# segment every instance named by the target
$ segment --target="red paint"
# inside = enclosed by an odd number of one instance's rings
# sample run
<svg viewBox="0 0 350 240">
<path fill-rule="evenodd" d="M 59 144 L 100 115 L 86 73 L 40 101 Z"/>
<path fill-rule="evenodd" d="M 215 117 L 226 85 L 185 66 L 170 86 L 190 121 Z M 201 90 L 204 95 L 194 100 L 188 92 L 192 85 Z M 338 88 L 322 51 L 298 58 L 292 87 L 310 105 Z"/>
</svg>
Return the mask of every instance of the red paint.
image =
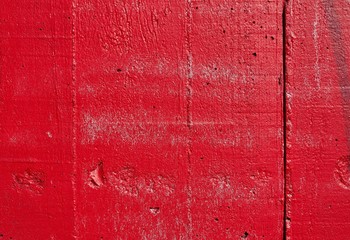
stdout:
<svg viewBox="0 0 350 240">
<path fill-rule="evenodd" d="M 348 57 L 350 53 L 348 12 L 350 8 L 349 2 L 343 1 L 314 1 L 300 2 L 291 1 L 288 5 L 287 30 L 288 39 L 287 62 L 288 75 L 287 80 L 288 104 L 287 175 L 288 179 L 287 186 L 288 199 L 287 203 L 288 215 L 288 228 L 287 236 L 291 239 L 349 239 L 350 222 L 348 218 L 350 214 L 349 206 L 350 202 L 350 184 L 349 157 L 350 141 L 349 132 L 350 128 L 349 115 L 349 61 Z"/>
<path fill-rule="evenodd" d="M 74 214 L 73 209 L 72 180 L 72 98 L 71 94 L 72 78 L 72 63 L 71 3 L 67 1 L 15 1 L 5 0 L 1 2 L 0 15 L 0 100 L 0 187 L 1 191 L 0 202 L 1 215 L 0 220 L 0 236 L 4 239 L 72 239 Z"/>
<path fill-rule="evenodd" d="M 286 237 L 290 239 L 347 239 L 349 234 L 350 175 L 349 166 L 349 59 L 348 2 L 320 1 L 315 0 L 306 2 L 287 1 L 286 26 L 282 24 L 282 1 L 153 1 L 88 1 L 82 0 L 40 1 L 17 1 L 3 0 L 0 12 L 0 131 L 0 210 L 0 238 L 13 239 L 283 239 L 284 194 L 286 194 Z M 283 164 L 283 80 L 286 85 L 286 173 Z M 285 26 L 285 58 L 286 76 L 283 76 L 283 30 Z M 284 176 L 287 181 L 284 190 Z"/>
</svg>

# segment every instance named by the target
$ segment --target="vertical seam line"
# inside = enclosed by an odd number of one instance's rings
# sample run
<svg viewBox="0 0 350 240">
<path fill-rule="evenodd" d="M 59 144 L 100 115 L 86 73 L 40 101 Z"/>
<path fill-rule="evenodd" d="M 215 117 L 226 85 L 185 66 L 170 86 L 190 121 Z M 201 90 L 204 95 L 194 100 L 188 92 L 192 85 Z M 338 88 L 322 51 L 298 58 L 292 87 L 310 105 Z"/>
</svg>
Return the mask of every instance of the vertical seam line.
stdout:
<svg viewBox="0 0 350 240">
<path fill-rule="evenodd" d="M 77 150 L 76 152 L 77 144 L 77 106 L 76 83 L 76 0 L 72 0 L 72 165 L 73 171 L 72 178 L 73 200 L 74 223 L 73 234 L 74 239 L 78 239 L 79 235 L 77 223 L 78 223 L 77 208 Z"/>
<path fill-rule="evenodd" d="M 186 89 L 185 93 L 186 95 L 186 122 L 188 130 L 187 151 L 187 211 L 187 215 L 189 223 L 188 234 L 190 239 L 192 239 L 193 226 L 192 225 L 192 214 L 191 210 L 192 200 L 192 191 L 191 184 L 192 168 L 191 164 L 192 146 L 192 135 L 191 137 L 193 123 L 192 114 L 192 96 L 193 92 L 192 88 L 193 70 L 193 66 L 192 47 L 191 43 L 192 23 L 192 0 L 186 0 L 186 11 L 186 46 L 187 66 Z"/>
<path fill-rule="evenodd" d="M 282 44 L 283 78 L 283 183 L 284 181 L 283 190 L 283 240 L 287 240 L 287 196 L 288 198 L 287 191 L 287 153 L 287 97 L 287 34 L 286 30 L 287 24 L 287 0 L 284 0 L 283 4 L 282 19 Z"/>
</svg>

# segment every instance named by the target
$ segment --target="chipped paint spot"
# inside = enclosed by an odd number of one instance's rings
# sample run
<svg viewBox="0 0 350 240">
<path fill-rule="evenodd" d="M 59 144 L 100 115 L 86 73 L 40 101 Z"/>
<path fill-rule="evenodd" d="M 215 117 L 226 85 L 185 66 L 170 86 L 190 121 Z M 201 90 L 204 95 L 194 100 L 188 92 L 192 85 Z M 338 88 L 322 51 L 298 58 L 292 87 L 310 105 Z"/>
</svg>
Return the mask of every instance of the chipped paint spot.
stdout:
<svg viewBox="0 0 350 240">
<path fill-rule="evenodd" d="M 342 156 L 338 161 L 335 169 L 334 174 L 335 179 L 339 186 L 345 189 L 350 190 L 350 156 Z"/>
<path fill-rule="evenodd" d="M 150 207 L 150 212 L 154 215 L 156 215 L 160 213 L 160 208 L 158 207 Z"/>
<path fill-rule="evenodd" d="M 89 176 L 89 180 L 88 185 L 93 188 L 99 188 L 104 185 L 104 177 L 103 164 L 101 161 L 96 168 L 94 170 L 90 171 Z"/>
<path fill-rule="evenodd" d="M 53 137 L 51 132 L 49 131 L 46 132 L 46 133 L 49 138 L 52 138 Z"/>
</svg>

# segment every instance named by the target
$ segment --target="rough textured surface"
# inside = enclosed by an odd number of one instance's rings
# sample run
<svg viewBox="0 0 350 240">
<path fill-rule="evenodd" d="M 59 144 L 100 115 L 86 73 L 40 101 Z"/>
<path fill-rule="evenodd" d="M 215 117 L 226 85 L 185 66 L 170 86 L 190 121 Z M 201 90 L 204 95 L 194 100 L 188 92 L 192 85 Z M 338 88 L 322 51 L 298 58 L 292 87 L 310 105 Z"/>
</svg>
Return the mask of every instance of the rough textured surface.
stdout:
<svg viewBox="0 0 350 240">
<path fill-rule="evenodd" d="M 350 122 L 349 67 L 350 41 L 349 21 L 350 1 L 319 0 L 305 1 L 294 1 L 289 2 L 287 9 L 287 73 L 287 98 L 288 102 L 287 129 L 287 179 L 288 235 L 289 239 L 349 239 L 350 233 L 350 160 L 349 156 L 350 144 Z"/>
<path fill-rule="evenodd" d="M 3 0 L 0 12 L 1 141 L 0 150 L 0 183 L 1 195 L 0 238 L 13 239 L 283 239 L 283 114 L 282 1 L 226 1 L 222 0 L 200 1 L 115 0 L 93 1 L 82 0 L 36 1 L 23 1 Z M 348 176 L 344 164 L 348 158 L 342 158 L 334 168 L 339 179 Z"/>
<path fill-rule="evenodd" d="M 69 0 L 51 1 L 42 0 L 36 1 L 22 1 L 2 0 L 0 10 L 0 192 L 0 239 L 72 239 L 74 213 L 73 209 L 72 178 L 72 70 L 72 4 Z"/>
</svg>

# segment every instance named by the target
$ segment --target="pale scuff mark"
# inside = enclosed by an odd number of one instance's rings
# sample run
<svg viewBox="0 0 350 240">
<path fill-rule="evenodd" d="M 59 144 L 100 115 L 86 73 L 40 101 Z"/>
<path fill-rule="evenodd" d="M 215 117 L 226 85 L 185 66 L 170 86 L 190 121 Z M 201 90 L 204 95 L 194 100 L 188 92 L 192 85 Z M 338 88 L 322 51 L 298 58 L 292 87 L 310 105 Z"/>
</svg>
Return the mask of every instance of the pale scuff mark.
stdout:
<svg viewBox="0 0 350 240">
<path fill-rule="evenodd" d="M 234 192 L 234 190 L 232 186 L 231 185 L 230 176 L 218 175 L 217 175 L 210 178 L 210 181 L 214 190 L 216 191 L 215 194 L 216 195 L 222 196 L 224 194 L 233 194 Z"/>
<path fill-rule="evenodd" d="M 246 145 L 247 149 L 252 149 L 253 147 L 254 140 L 254 136 L 248 128 L 247 133 L 247 137 L 246 135 L 247 141 Z"/>
<path fill-rule="evenodd" d="M 145 122 L 137 121 L 137 116 L 147 116 L 147 113 L 141 111 L 135 115 L 129 114 L 105 112 L 94 115 L 90 113 L 83 113 L 81 131 L 83 135 L 81 142 L 83 144 L 90 144 L 99 141 L 109 142 L 117 140 L 130 143 L 133 145 L 142 143 L 155 144 L 165 138 L 165 134 L 167 131 L 168 123 L 164 121 L 164 124 L 159 123 Z"/>
<path fill-rule="evenodd" d="M 312 133 L 305 133 L 302 131 L 296 131 L 295 138 L 297 143 L 301 145 L 303 145 L 308 148 L 317 148 L 321 146 L 321 140 L 316 138 L 315 137 Z"/>
<path fill-rule="evenodd" d="M 198 141 L 204 144 L 209 144 L 215 146 L 235 147 L 242 146 L 247 147 L 247 145 L 253 145 L 254 143 L 254 137 L 246 131 L 243 132 L 235 130 L 232 131 L 220 132 L 220 127 L 218 131 L 215 135 L 213 134 L 206 134 L 204 133 L 197 136 L 197 141 Z"/>
<path fill-rule="evenodd" d="M 190 79 L 199 78 L 208 82 L 215 82 L 240 83 L 236 80 L 240 79 L 243 84 L 249 83 L 245 74 L 240 72 L 236 65 L 231 63 L 223 62 L 219 59 L 209 59 L 204 62 L 200 59 L 195 59 L 189 52 L 187 58 L 188 59 L 180 59 L 167 56 L 157 56 L 139 55 L 135 54 L 125 60 L 124 66 L 119 66 L 114 62 L 107 62 L 100 66 L 98 60 L 96 60 L 96 64 L 90 69 L 81 74 L 83 78 L 89 79 L 91 75 L 95 76 L 98 73 L 109 76 L 120 76 L 115 79 L 122 78 L 125 84 L 131 83 L 133 87 L 137 86 L 142 83 L 141 79 L 152 77 L 161 81 L 161 79 L 175 79 L 171 84 L 172 86 L 168 88 L 169 92 L 177 90 L 181 81 L 178 79 Z M 86 96 L 92 96 L 103 95 L 117 87 L 118 80 L 114 83 L 108 82 L 110 83 L 101 84 L 101 82 L 94 83 L 92 82 L 88 83 L 86 82 L 78 87 L 79 94 Z M 153 94 L 156 92 L 157 88 L 164 88 L 162 82 L 158 82 L 155 80 L 152 84 L 152 88 L 141 88 L 137 91 L 153 90 Z M 256 75 L 253 73 L 249 73 L 249 75 Z"/>
<path fill-rule="evenodd" d="M 288 149 L 291 147 L 291 143 L 290 139 L 293 133 L 293 123 L 291 118 L 292 114 L 292 108 L 293 94 L 289 92 L 287 92 L 286 95 L 286 108 L 287 120 L 285 124 L 286 130 L 286 136 L 287 140 L 285 144 L 286 144 L 286 148 Z"/>
<path fill-rule="evenodd" d="M 52 138 L 53 136 L 51 132 L 49 131 L 47 131 L 46 134 L 49 138 Z"/>
<path fill-rule="evenodd" d="M 33 147 L 37 145 L 37 135 L 33 134 L 34 133 L 28 130 L 24 130 L 26 131 L 16 132 L 14 132 L 9 138 L 8 140 L 10 144 L 15 145 L 27 145 L 29 141 Z"/>
<path fill-rule="evenodd" d="M 319 42 L 318 38 L 319 38 L 318 32 L 319 22 L 319 10 L 318 1 L 316 1 L 315 4 L 315 19 L 313 25 L 313 38 L 315 51 L 316 57 L 314 66 L 315 72 L 315 78 L 317 86 L 317 89 L 320 89 L 320 80 L 321 76 L 320 75 L 319 56 Z"/>
<path fill-rule="evenodd" d="M 167 197 L 171 195 L 175 192 L 175 182 L 171 178 L 160 175 L 154 176 L 146 176 L 139 174 L 132 168 L 124 168 L 119 171 L 113 172 L 108 173 L 108 181 L 121 195 L 125 195 L 134 197 L 138 197 L 140 195 L 150 194 L 157 197 L 163 196 Z"/>
<path fill-rule="evenodd" d="M 195 66 L 195 74 L 201 78 L 204 79 L 214 81 L 222 81 L 224 80 L 231 83 L 235 82 L 238 78 L 237 70 L 235 66 L 231 65 L 232 66 L 227 66 L 223 64 L 209 64 L 207 65 L 199 64 Z"/>
<path fill-rule="evenodd" d="M 222 173 L 213 175 L 208 179 L 206 179 L 200 184 L 208 186 L 206 193 L 198 192 L 198 190 L 196 194 L 205 194 L 201 197 L 214 197 L 215 204 L 220 204 L 221 201 L 225 201 L 225 199 L 238 200 L 250 201 L 254 201 L 258 199 L 259 191 L 263 190 L 267 185 L 270 180 L 269 176 L 262 173 L 257 173 L 253 176 L 255 183 L 254 185 L 250 184 L 249 185 L 245 182 L 238 181 L 234 175 L 229 175 Z"/>
<path fill-rule="evenodd" d="M 265 186 L 269 186 L 269 182 L 273 179 L 272 178 L 270 173 L 266 171 L 259 170 L 250 176 L 250 177 L 254 182 L 257 186 L 261 186 L 261 187 Z"/>
<path fill-rule="evenodd" d="M 80 88 L 78 90 L 80 94 L 87 96 L 92 95 L 90 96 L 94 96 L 96 93 L 96 88 L 92 85 L 87 83 L 83 83 L 85 84 L 78 87 Z"/>
<path fill-rule="evenodd" d="M 102 138 L 104 136 L 100 136 L 103 134 L 107 134 L 108 136 L 108 132 L 107 129 L 110 121 L 108 115 L 102 115 L 94 117 L 90 114 L 86 112 L 83 116 L 83 124 L 82 129 L 83 135 L 82 142 L 83 144 L 88 143 L 94 143 L 98 138 Z"/>
<path fill-rule="evenodd" d="M 160 142 L 166 142 L 173 146 L 180 144 L 186 144 L 187 139 L 184 137 L 172 135 L 167 132 L 170 126 L 177 125 L 187 126 L 185 122 L 157 121 L 141 121 L 137 120 L 137 115 L 146 116 L 143 118 L 147 119 L 147 113 L 141 111 L 135 114 L 127 114 L 120 112 L 107 112 L 105 111 L 94 114 L 87 112 L 83 113 L 81 129 L 82 137 L 81 144 L 90 144 L 101 141 L 107 143 L 119 141 L 125 142 L 133 145 L 140 144 L 156 144 Z M 207 132 L 197 133 L 196 141 L 205 144 L 235 147 L 242 146 L 249 148 L 253 148 L 257 143 L 256 137 L 249 128 L 248 131 L 233 130 L 227 131 L 214 126 L 236 124 L 232 122 L 225 122 L 197 121 L 190 124 L 194 126 L 208 125 L 208 129 L 214 130 L 215 134 L 207 134 Z"/>
<path fill-rule="evenodd" d="M 160 76 L 164 77 L 169 76 L 173 76 L 184 77 L 184 70 L 186 66 L 185 61 L 174 61 L 165 56 L 153 57 L 155 56 L 143 56 L 133 55 L 128 61 L 125 66 L 126 71 L 130 74 L 141 74 L 151 76 L 155 76 L 159 77 Z"/>
</svg>

